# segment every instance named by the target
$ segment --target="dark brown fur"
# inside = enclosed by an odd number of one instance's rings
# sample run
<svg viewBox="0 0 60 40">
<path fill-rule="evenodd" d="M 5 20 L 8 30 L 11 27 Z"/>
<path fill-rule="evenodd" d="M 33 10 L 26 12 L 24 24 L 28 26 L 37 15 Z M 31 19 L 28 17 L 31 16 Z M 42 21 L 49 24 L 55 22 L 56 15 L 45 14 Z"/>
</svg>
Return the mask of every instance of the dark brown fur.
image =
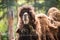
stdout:
<svg viewBox="0 0 60 40">
<path fill-rule="evenodd" d="M 19 35 L 19 39 L 17 40 L 40 40 L 40 26 L 41 25 L 37 26 L 38 25 L 38 21 L 36 20 L 35 15 L 34 8 L 33 7 L 28 5 L 25 5 L 19 8 L 18 9 L 18 23 L 17 32 Z M 24 25 L 22 18 L 24 12 L 28 12 L 29 18 L 29 24 L 27 26 L 29 27 L 27 29 L 29 28 L 29 30 L 27 30 L 25 29 L 26 27 L 25 28 L 26 25 Z M 24 37 L 25 36 L 21 37 L 21 35 L 25 34 L 23 33 L 26 32 L 26 35 L 28 33 L 30 35 L 31 34 L 33 36 L 26 36 Z M 20 31 L 23 30 L 25 32 L 22 32 Z M 39 30 L 38 31 L 38 29 L 39 29 Z M 26 30 L 27 31 L 25 31 L 25 30 Z"/>
</svg>

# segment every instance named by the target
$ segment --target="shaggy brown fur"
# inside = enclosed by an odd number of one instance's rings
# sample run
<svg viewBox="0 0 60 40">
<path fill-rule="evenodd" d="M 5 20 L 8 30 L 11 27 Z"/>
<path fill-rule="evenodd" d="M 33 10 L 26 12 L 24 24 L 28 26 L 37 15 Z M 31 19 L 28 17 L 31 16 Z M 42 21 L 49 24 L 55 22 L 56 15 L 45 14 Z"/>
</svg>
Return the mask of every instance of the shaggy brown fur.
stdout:
<svg viewBox="0 0 60 40">
<path fill-rule="evenodd" d="M 53 19 L 54 22 L 53 22 L 57 29 L 53 29 L 53 33 L 56 39 L 56 40 L 60 40 L 59 36 L 60 38 L 60 10 L 54 7 L 53 7 L 49 9 L 48 12 L 48 16 Z M 58 38 L 57 36 L 58 33 Z M 54 11 L 53 12 L 53 10 L 54 10 Z"/>
<path fill-rule="evenodd" d="M 52 15 L 50 14 L 53 13 L 55 11 L 60 11 L 55 7 L 51 7 L 48 11 L 48 16 Z"/>
<path fill-rule="evenodd" d="M 19 8 L 18 9 L 18 25 L 17 32 L 19 35 L 19 39 L 17 40 L 41 40 L 40 35 L 41 35 L 40 32 L 41 34 L 40 27 L 40 25 L 37 20 L 36 20 L 35 16 L 34 9 L 33 7 L 28 5 L 25 5 Z M 24 24 L 22 18 L 22 17 L 25 11 L 26 12 L 27 12 L 29 16 L 29 24 L 25 25 Z M 39 26 L 37 26 L 38 24 L 39 24 L 39 25 Z M 28 27 L 28 28 L 27 29 L 27 27 Z M 27 36 L 24 36 L 25 35 Z M 28 36 L 29 35 L 31 36 Z"/>
<path fill-rule="evenodd" d="M 52 33 L 51 32 L 49 28 L 50 24 L 49 26 L 49 21 L 48 17 L 44 14 L 38 14 L 37 16 L 40 21 L 42 32 L 42 40 L 55 40 Z"/>
<path fill-rule="evenodd" d="M 58 30 L 57 26 L 55 24 L 54 20 L 51 19 L 51 18 L 47 18 L 49 19 L 49 28 L 55 39 L 56 40 L 58 40 L 57 34 Z"/>
</svg>

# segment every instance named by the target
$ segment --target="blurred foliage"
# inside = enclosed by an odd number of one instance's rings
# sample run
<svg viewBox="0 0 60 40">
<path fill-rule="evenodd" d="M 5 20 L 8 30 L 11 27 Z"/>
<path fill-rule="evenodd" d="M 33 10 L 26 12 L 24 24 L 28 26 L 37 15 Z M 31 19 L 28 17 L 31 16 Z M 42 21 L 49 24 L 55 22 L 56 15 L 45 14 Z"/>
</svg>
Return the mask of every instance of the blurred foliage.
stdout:
<svg viewBox="0 0 60 40">
<path fill-rule="evenodd" d="M 8 40 L 8 36 L 7 33 L 3 33 L 2 36 L 2 38 L 0 39 L 4 40 Z"/>
<path fill-rule="evenodd" d="M 16 29 L 17 23 L 17 9 L 18 7 L 23 5 L 26 4 L 31 5 L 35 7 L 36 14 L 42 13 L 46 13 L 47 14 L 48 9 L 51 7 L 56 7 L 60 9 L 60 0 L 0 0 L 0 31 L 2 34 L 2 40 L 8 40 L 7 37 L 8 39 L 8 34 L 7 36 L 8 30 L 8 26 L 7 13 L 8 9 L 7 11 L 8 7 L 12 7 L 14 11 L 14 31 Z"/>
</svg>

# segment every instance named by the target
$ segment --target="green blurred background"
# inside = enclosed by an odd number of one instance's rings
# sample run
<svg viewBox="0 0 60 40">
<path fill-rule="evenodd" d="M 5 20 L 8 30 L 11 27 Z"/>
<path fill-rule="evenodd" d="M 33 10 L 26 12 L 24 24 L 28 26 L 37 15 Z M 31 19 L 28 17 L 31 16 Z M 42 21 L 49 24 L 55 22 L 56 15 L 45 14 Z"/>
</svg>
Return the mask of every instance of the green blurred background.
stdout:
<svg viewBox="0 0 60 40">
<path fill-rule="evenodd" d="M 15 29 L 16 29 L 16 26 L 17 26 L 17 9 L 20 6 L 24 5 L 25 4 L 31 5 L 35 7 L 36 14 L 43 13 L 47 14 L 48 9 L 51 7 L 57 7 L 58 9 L 60 9 L 60 0 L 0 0 L 0 34 L 1 34 L 1 38 L 2 40 L 8 40 L 8 18 L 7 15 L 8 14 L 7 11 L 8 11 L 8 7 L 13 9 L 14 12 L 14 26 L 13 27 L 14 27 L 14 33 L 16 31 Z M 14 34 L 15 34 L 15 33 Z"/>
</svg>

